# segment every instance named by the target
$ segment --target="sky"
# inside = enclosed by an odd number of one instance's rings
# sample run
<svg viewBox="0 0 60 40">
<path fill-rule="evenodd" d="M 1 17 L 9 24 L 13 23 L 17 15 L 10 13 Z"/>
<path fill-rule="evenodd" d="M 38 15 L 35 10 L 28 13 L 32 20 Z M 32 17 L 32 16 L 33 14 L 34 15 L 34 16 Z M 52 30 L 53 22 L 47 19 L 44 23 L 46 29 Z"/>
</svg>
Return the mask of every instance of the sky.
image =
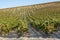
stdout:
<svg viewBox="0 0 60 40">
<path fill-rule="evenodd" d="M 49 2 L 60 1 L 60 0 L 0 0 L 0 8 L 6 8 L 19 6 L 23 6 L 36 4 Z"/>
</svg>

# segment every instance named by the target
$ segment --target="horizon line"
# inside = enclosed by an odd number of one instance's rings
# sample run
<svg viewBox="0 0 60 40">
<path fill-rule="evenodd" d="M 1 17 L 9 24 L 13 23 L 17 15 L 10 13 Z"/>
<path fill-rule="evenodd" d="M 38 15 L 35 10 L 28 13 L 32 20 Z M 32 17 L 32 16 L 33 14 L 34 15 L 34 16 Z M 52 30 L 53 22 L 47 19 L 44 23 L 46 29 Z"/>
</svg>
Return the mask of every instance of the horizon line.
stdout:
<svg viewBox="0 0 60 40">
<path fill-rule="evenodd" d="M 0 9 L 4 9 L 13 8 L 19 7 L 30 6 L 41 4 L 51 3 L 56 2 L 60 2 L 60 1 L 53 1 L 51 2 L 43 2 L 45 3 L 41 2 L 43 3 L 38 3 L 34 4 L 26 5 L 14 6 L 9 7 L 1 8 Z"/>
</svg>

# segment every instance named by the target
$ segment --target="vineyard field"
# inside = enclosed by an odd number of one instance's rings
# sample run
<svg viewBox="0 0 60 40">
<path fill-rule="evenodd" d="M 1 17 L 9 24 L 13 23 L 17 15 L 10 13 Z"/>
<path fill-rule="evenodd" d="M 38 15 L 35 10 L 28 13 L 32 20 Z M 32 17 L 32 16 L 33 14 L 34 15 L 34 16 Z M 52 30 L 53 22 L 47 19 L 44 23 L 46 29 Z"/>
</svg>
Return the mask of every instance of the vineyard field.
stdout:
<svg viewBox="0 0 60 40">
<path fill-rule="evenodd" d="M 39 32 L 42 31 L 42 33 L 45 33 L 46 35 L 53 34 L 53 32 L 60 31 L 60 2 L 50 2 L 52 3 L 39 4 L 27 6 L 14 7 L 12 8 L 0 9 L 0 36 L 6 36 L 7 35 L 12 31 L 16 29 L 16 31 L 18 35 L 18 37 L 20 37 L 25 33 L 29 33 L 29 26 L 28 28 L 29 24 L 31 28 L 34 28 L 34 31 L 35 30 Z M 32 29 L 32 30 L 33 30 L 33 29 Z"/>
</svg>

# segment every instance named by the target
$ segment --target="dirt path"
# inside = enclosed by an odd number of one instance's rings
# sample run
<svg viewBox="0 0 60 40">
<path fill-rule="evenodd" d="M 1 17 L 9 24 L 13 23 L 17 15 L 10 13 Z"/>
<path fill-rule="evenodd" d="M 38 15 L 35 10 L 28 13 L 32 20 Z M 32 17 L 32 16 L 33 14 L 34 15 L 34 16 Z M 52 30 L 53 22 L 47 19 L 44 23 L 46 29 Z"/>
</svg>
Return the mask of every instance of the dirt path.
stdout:
<svg viewBox="0 0 60 40">
<path fill-rule="evenodd" d="M 28 30 L 29 28 L 28 32 L 29 30 L 29 36 L 32 37 L 40 37 L 42 35 L 40 33 L 35 30 L 35 29 L 30 26 L 32 25 L 28 25 Z"/>
</svg>

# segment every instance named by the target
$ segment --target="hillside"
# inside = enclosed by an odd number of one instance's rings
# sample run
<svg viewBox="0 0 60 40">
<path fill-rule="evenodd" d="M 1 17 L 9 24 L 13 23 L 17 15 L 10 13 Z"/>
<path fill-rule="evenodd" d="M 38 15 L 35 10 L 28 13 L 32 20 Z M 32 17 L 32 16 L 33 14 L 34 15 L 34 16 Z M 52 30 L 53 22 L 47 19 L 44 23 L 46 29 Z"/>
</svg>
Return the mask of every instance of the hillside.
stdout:
<svg viewBox="0 0 60 40">
<path fill-rule="evenodd" d="M 29 29 L 28 26 L 31 25 L 32 28 L 34 28 L 34 30 L 38 30 L 40 32 L 40 30 L 43 31 L 43 33 L 44 33 L 46 34 L 49 35 L 50 33 L 53 33 L 53 32 L 58 31 L 60 30 L 60 2 L 50 2 L 50 3 L 44 3 L 44 4 L 29 5 L 29 6 L 20 6 L 20 7 L 13 7 L 13 8 L 0 9 L 0 34 L 1 36 L 5 36 L 8 35 L 10 32 L 16 29 L 16 32 L 17 32 L 19 38 L 21 35 L 23 35 L 24 33 L 28 33 Z M 32 29 L 33 30 L 33 29 Z M 60 35 L 59 35 L 60 36 Z"/>
</svg>

